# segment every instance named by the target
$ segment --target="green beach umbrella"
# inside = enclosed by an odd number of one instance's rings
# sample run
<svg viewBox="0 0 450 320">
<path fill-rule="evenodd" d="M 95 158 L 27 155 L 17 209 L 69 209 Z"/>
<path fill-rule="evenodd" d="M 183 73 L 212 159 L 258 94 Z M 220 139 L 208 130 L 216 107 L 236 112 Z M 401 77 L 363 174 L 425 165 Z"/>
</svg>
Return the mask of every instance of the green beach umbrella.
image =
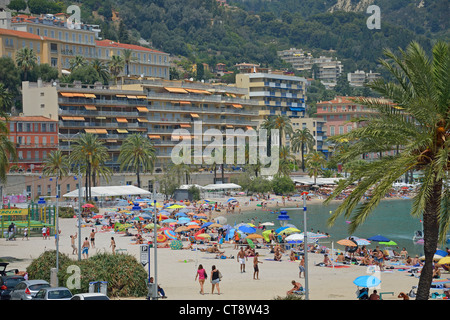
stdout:
<svg viewBox="0 0 450 320">
<path fill-rule="evenodd" d="M 397 245 L 397 243 L 391 240 L 387 242 L 379 242 L 380 244 L 388 246 L 392 246 Z"/>
</svg>

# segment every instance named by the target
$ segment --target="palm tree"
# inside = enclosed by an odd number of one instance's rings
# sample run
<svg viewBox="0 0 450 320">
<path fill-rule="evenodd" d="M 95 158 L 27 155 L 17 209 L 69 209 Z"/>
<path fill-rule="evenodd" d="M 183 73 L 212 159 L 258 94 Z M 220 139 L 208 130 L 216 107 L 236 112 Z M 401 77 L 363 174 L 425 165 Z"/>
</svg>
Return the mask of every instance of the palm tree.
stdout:
<svg viewBox="0 0 450 320">
<path fill-rule="evenodd" d="M 57 187 L 58 185 L 58 180 L 68 175 L 70 169 L 69 159 L 59 150 L 54 150 L 49 153 L 47 158 L 44 163 L 43 174 L 46 176 L 56 176 L 55 185 L 55 191 L 57 196 L 59 196 Z"/>
<path fill-rule="evenodd" d="M 93 173 L 92 166 L 94 163 L 98 161 L 100 165 L 104 165 L 109 156 L 107 150 L 102 141 L 100 141 L 96 135 L 89 133 L 80 134 L 79 138 L 75 140 L 70 157 L 70 161 L 75 164 L 80 166 L 80 169 L 84 170 L 85 176 L 85 183 L 86 189 L 85 198 L 87 203 L 91 198 L 91 190 Z"/>
<path fill-rule="evenodd" d="M 128 136 L 126 140 L 122 143 L 118 160 L 119 160 L 121 170 L 126 169 L 132 168 L 136 172 L 138 188 L 141 186 L 140 177 L 140 172 L 149 172 L 153 171 L 154 165 L 156 158 L 156 152 L 154 147 L 150 140 L 146 136 L 136 133 Z"/>
<path fill-rule="evenodd" d="M 189 181 L 191 170 L 190 166 L 184 163 L 179 163 L 181 164 L 175 164 L 170 167 L 170 171 L 177 179 L 178 183 L 182 183 L 181 182 L 184 176 L 186 185 L 189 184 Z"/>
<path fill-rule="evenodd" d="M 290 153 L 290 148 L 286 146 L 282 146 L 280 149 L 279 156 L 279 165 L 278 172 L 280 175 L 289 176 L 290 172 L 292 171 L 291 169 L 291 165 L 296 162 L 295 161 L 295 157 Z"/>
<path fill-rule="evenodd" d="M 13 96 L 5 86 L 3 83 L 0 83 L 0 110 L 5 111 L 5 112 L 10 110 L 12 106 L 13 102 Z"/>
<path fill-rule="evenodd" d="M 279 145 L 281 149 L 283 138 L 287 135 L 291 136 L 293 132 L 293 127 L 292 129 L 291 121 L 289 117 L 285 115 L 279 115 L 277 116 L 276 116 L 271 120 L 273 124 L 272 127 L 274 129 L 278 129 L 279 131 Z"/>
<path fill-rule="evenodd" d="M 108 81 L 110 77 L 109 70 L 108 66 L 102 61 L 100 59 L 96 58 L 91 63 L 92 67 L 96 70 L 100 78 L 103 80 L 103 84 L 108 84 Z"/>
<path fill-rule="evenodd" d="M 353 191 L 334 212 L 329 221 L 330 226 L 343 212 L 348 218 L 353 213 L 349 227 L 351 233 L 362 224 L 395 182 L 411 169 L 423 171 L 423 181 L 414 199 L 411 214 L 415 216 L 423 215 L 424 248 L 425 260 L 418 285 L 417 300 L 428 300 L 432 280 L 433 258 L 439 242 L 443 243 L 450 224 L 450 189 L 444 187 L 444 181 L 448 179 L 448 171 L 450 167 L 450 118 L 449 114 L 450 98 L 450 45 L 440 41 L 433 46 L 431 59 L 417 42 L 413 42 L 397 55 L 388 50 L 384 52 L 388 59 L 380 62 L 393 76 L 394 81 L 390 82 L 380 79 L 370 83 L 369 87 L 391 101 L 392 103 L 377 99 L 363 98 L 356 99 L 361 103 L 377 112 L 378 116 L 367 120 L 364 126 L 356 129 L 342 136 L 351 142 L 349 149 L 339 156 L 343 159 L 352 159 L 366 152 L 379 152 L 389 150 L 395 150 L 397 145 L 403 146 L 398 154 L 384 157 L 353 168 L 350 177 L 343 181 L 326 201 L 327 204 L 352 183 L 362 180 Z M 369 188 L 373 188 L 372 197 L 366 202 L 359 205 L 362 196 Z"/>
<path fill-rule="evenodd" d="M 127 76 L 130 74 L 130 70 L 129 66 L 130 62 L 137 60 L 134 56 L 133 58 L 133 53 L 131 49 L 124 49 L 123 52 L 123 58 L 125 65 L 125 72 Z"/>
<path fill-rule="evenodd" d="M 24 81 L 27 81 L 29 72 L 35 67 L 37 62 L 37 58 L 35 52 L 31 49 L 25 47 L 18 50 L 15 57 L 17 66 L 20 68 L 24 75 Z"/>
<path fill-rule="evenodd" d="M 323 154 L 322 153 L 317 151 L 314 151 L 306 155 L 306 168 L 308 173 L 310 177 L 314 175 L 314 184 L 316 184 L 317 178 L 317 176 L 321 173 L 323 169 L 322 168 L 326 165 L 326 161 Z"/>
<path fill-rule="evenodd" d="M 298 152 L 300 149 L 301 153 L 302 171 L 305 172 L 304 154 L 306 150 L 312 150 L 315 142 L 315 140 L 308 128 L 303 128 L 305 129 L 298 129 L 293 133 L 291 141 L 291 147 L 293 152 Z"/>
<path fill-rule="evenodd" d="M 125 63 L 124 62 L 123 58 L 120 56 L 113 55 L 111 58 L 111 60 L 108 65 L 110 74 L 114 76 L 115 82 L 116 85 L 117 83 L 117 76 L 123 71 Z"/>
<path fill-rule="evenodd" d="M 9 119 L 7 113 L 3 111 L 3 105 L 0 105 L 1 109 L 0 110 L 0 119 L 1 117 L 0 126 L 0 183 L 6 183 L 7 179 L 7 173 L 9 169 L 10 164 L 10 160 L 13 161 L 17 161 L 18 159 L 14 143 L 9 140 L 9 125 L 8 121 Z M 2 103 L 1 99 L 0 103 Z"/>
<path fill-rule="evenodd" d="M 70 70 L 71 71 L 73 71 L 78 68 L 83 66 L 87 65 L 87 61 L 86 60 L 83 56 L 78 55 L 73 58 L 69 60 Z"/>
</svg>

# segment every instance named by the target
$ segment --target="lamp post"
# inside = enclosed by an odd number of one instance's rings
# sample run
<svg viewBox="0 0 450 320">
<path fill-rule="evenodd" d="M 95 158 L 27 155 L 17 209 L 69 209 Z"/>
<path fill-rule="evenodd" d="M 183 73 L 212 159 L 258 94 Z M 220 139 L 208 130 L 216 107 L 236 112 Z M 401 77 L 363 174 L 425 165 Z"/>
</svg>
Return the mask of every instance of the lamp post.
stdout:
<svg viewBox="0 0 450 320">
<path fill-rule="evenodd" d="M 154 276 L 153 295 L 153 299 L 157 300 L 158 296 L 158 292 L 157 271 L 157 216 L 156 203 L 157 205 L 156 198 L 156 181 L 153 187 L 154 212 Z"/>
<path fill-rule="evenodd" d="M 80 170 L 80 165 L 78 165 L 78 261 L 81 261 L 81 217 L 82 207 L 81 200 L 82 202 L 81 186 L 82 182 Z"/>
<path fill-rule="evenodd" d="M 303 200 L 303 206 L 304 228 L 304 237 L 303 241 L 304 247 L 304 255 L 305 267 L 304 265 L 305 270 L 304 275 L 305 273 L 305 300 L 309 300 L 309 285 L 308 258 L 308 254 L 307 245 L 308 241 L 307 232 L 307 218 L 306 214 L 307 210 L 306 203 L 306 196 L 309 192 L 302 192 Z M 283 208 L 279 210 L 297 210 L 297 208 Z"/>
</svg>

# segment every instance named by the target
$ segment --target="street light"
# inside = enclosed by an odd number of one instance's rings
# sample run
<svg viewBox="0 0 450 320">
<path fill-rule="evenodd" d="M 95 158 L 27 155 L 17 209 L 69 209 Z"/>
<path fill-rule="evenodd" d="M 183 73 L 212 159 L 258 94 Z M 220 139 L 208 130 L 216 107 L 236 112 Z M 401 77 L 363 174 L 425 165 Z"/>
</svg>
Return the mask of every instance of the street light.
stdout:
<svg viewBox="0 0 450 320">
<path fill-rule="evenodd" d="M 304 275 L 305 273 L 305 300 L 309 300 L 309 285 L 308 258 L 308 250 L 307 245 L 308 241 L 307 232 L 307 220 L 306 213 L 307 209 L 306 204 L 306 195 L 309 193 L 305 191 L 305 192 L 300 193 L 303 195 L 303 204 L 304 226 L 304 236 L 303 240 L 304 246 L 304 253 L 305 267 L 304 265 L 305 270 Z M 297 208 L 284 208 L 280 210 L 297 210 Z"/>
</svg>

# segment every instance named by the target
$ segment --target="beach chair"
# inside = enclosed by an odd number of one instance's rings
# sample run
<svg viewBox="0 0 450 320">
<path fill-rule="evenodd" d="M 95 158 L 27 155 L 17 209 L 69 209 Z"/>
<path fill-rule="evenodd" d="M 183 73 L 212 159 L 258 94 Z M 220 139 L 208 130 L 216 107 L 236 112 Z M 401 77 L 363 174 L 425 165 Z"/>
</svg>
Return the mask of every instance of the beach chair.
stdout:
<svg viewBox="0 0 450 320">
<path fill-rule="evenodd" d="M 293 292 L 293 294 L 302 296 L 303 295 L 305 294 L 305 291 L 303 287 L 302 287 L 298 290 Z"/>
<path fill-rule="evenodd" d="M 360 300 L 368 300 L 369 298 L 368 292 L 368 288 L 361 288 L 363 289 L 358 289 L 356 293 L 357 293 L 357 299 Z"/>
</svg>

